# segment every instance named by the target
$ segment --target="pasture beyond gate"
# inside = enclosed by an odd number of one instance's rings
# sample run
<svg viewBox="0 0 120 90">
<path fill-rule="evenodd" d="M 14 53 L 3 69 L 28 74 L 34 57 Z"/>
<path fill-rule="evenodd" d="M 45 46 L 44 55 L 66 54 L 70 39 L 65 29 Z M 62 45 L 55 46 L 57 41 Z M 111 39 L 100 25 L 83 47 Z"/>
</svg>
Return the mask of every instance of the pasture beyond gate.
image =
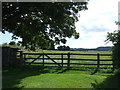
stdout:
<svg viewBox="0 0 120 90">
<path fill-rule="evenodd" d="M 111 54 L 102 54 L 96 53 L 98 54 L 88 54 L 72 53 L 24 53 L 20 52 L 21 59 L 24 63 L 25 65 L 38 64 L 43 66 L 58 67 L 64 67 L 69 69 L 72 68 L 91 68 L 104 69 L 109 68 L 113 69 L 113 66 L 111 58 Z"/>
</svg>

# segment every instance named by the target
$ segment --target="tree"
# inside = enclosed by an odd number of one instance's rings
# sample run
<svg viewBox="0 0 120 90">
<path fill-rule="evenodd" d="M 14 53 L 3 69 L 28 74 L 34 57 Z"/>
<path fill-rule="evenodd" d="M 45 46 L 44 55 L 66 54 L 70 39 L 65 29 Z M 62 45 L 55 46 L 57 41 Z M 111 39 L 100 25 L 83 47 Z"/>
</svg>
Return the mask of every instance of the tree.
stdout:
<svg viewBox="0 0 120 90">
<path fill-rule="evenodd" d="M 17 46 L 21 46 L 21 41 L 19 41 L 15 44 L 17 44 Z"/>
<path fill-rule="evenodd" d="M 75 39 L 79 38 L 79 34 L 75 29 L 75 22 L 78 21 L 78 11 L 85 10 L 87 9 L 87 2 L 63 2 L 65 3 L 57 2 L 53 2 L 55 3 L 49 2 L 31 2 L 33 3 L 29 2 L 3 2 L 2 5 L 2 31 L 4 34 L 6 30 L 7 31 L 13 33 L 12 39 L 13 38 L 19 37 L 22 38 L 22 45 L 28 47 L 34 47 L 41 46 L 39 47 L 48 49 L 51 48 L 50 45 L 53 46 L 62 43 L 66 44 L 66 39 L 67 37 L 70 38 L 74 35 Z"/>
<path fill-rule="evenodd" d="M 57 47 L 59 51 L 60 50 L 70 50 L 70 47 L 68 46 L 62 45 L 64 46 L 59 46 Z"/>
<path fill-rule="evenodd" d="M 9 45 L 7 43 L 3 43 L 2 46 Z"/>
<path fill-rule="evenodd" d="M 3 47 L 6 46 L 4 47 L 8 46 L 8 43 L 3 43 L 2 45 Z"/>
<path fill-rule="evenodd" d="M 12 46 L 16 45 L 16 42 L 15 41 L 11 41 L 9 44 L 10 45 L 14 45 Z"/>
<path fill-rule="evenodd" d="M 115 69 L 119 69 L 118 68 L 120 69 L 120 30 L 117 30 L 112 33 L 108 33 L 107 38 L 106 42 L 107 41 L 111 41 L 113 44 L 114 45 L 112 55 L 113 64 Z"/>
</svg>

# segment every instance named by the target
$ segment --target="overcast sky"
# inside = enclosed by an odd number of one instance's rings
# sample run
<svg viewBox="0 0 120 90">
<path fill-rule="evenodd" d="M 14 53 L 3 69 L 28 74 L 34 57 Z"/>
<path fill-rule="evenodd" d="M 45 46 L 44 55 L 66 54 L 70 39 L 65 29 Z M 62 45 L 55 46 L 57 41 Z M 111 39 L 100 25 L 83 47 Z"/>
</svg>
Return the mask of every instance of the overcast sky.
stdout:
<svg viewBox="0 0 120 90">
<path fill-rule="evenodd" d="M 79 20 L 76 24 L 76 29 L 80 34 L 80 38 L 78 39 L 73 39 L 75 38 L 68 39 L 68 41 L 66 45 L 70 46 L 72 48 L 95 48 L 101 46 L 110 46 L 113 44 L 109 43 L 107 45 L 104 41 L 106 40 L 107 32 L 113 32 L 113 31 L 118 29 L 118 27 L 115 23 L 115 21 L 118 21 L 118 1 L 120 1 L 120 0 L 90 0 L 88 6 L 88 10 L 82 11 L 80 11 L 80 16 Z M 1 41 L 0 39 L 0 44 L 7 42 L 8 44 L 11 40 L 11 36 L 12 34 L 7 33 L 4 35 L 0 33 L 1 39 L 0 37 Z"/>
</svg>

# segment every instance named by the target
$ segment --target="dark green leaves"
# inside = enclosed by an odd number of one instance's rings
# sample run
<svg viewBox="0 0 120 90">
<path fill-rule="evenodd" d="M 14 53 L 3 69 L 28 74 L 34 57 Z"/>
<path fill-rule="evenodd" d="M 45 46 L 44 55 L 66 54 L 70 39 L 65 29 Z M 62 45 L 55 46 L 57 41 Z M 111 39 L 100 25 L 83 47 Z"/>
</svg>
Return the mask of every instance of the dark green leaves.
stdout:
<svg viewBox="0 0 120 90">
<path fill-rule="evenodd" d="M 110 41 L 114 44 L 116 44 L 118 41 L 120 37 L 120 30 L 116 31 L 118 30 L 114 31 L 113 33 L 109 33 L 108 31 L 107 40 L 105 41 Z"/>
<path fill-rule="evenodd" d="M 107 38 L 106 42 L 107 41 L 111 41 L 114 45 L 112 52 L 112 57 L 114 68 L 115 69 L 120 69 L 120 30 L 117 30 L 112 33 L 108 33 Z"/>
<path fill-rule="evenodd" d="M 29 47 L 35 47 L 39 46 L 42 48 L 49 48 L 51 45 L 52 47 L 56 44 L 60 44 L 60 42 L 65 44 L 67 40 L 66 39 L 67 37 L 70 38 L 74 35 L 75 39 L 79 38 L 79 34 L 76 32 L 75 27 L 75 21 L 78 21 L 78 11 L 82 10 L 86 10 L 86 2 L 73 2 L 75 3 L 70 2 L 66 2 L 62 3 L 58 2 L 53 3 L 49 2 L 44 3 L 42 2 L 37 3 L 35 2 L 15 2 L 11 3 L 5 2 L 2 5 L 2 18 L 3 24 L 2 28 L 3 32 L 5 31 L 12 32 L 14 36 L 17 36 L 22 38 L 23 40 L 23 45 Z"/>
</svg>

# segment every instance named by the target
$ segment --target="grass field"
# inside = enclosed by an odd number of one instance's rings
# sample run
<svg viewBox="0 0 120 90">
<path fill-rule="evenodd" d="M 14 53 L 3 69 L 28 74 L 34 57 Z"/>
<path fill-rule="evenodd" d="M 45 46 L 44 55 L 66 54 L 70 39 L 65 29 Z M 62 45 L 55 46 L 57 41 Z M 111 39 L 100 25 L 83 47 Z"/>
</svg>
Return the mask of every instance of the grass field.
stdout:
<svg viewBox="0 0 120 90">
<path fill-rule="evenodd" d="M 23 68 L 4 68 L 3 71 L 3 88 L 93 88 L 93 86 L 92 84 L 100 83 L 104 81 L 108 76 L 112 75 L 112 73 L 98 73 L 94 75 L 90 75 L 91 73 L 91 71 L 85 71 L 67 70 L 65 69 L 61 70 L 57 68 L 45 68 L 38 66 L 27 66 Z"/>
<path fill-rule="evenodd" d="M 21 88 L 19 89 L 28 88 L 120 88 L 119 84 L 120 80 L 117 75 L 112 72 L 108 70 L 106 70 L 100 71 L 92 75 L 91 72 L 92 74 L 94 70 L 93 69 L 89 70 L 85 69 L 74 70 L 70 70 L 64 69 L 66 68 L 61 69 L 58 67 L 53 67 L 55 68 L 49 67 L 43 67 L 39 65 L 29 65 L 31 66 L 26 66 L 19 68 L 21 67 L 15 68 L 3 68 L 3 88 Z M 72 53 L 99 53 L 97 52 L 83 52 L 75 51 L 77 52 L 72 51 Z M 54 52 L 61 53 L 61 52 L 64 53 L 62 51 L 44 51 L 45 54 L 45 52 L 48 53 Z M 98 52 L 101 53 L 112 53 L 110 52 Z M 68 52 L 66 51 L 65 51 L 66 53 Z"/>
</svg>

